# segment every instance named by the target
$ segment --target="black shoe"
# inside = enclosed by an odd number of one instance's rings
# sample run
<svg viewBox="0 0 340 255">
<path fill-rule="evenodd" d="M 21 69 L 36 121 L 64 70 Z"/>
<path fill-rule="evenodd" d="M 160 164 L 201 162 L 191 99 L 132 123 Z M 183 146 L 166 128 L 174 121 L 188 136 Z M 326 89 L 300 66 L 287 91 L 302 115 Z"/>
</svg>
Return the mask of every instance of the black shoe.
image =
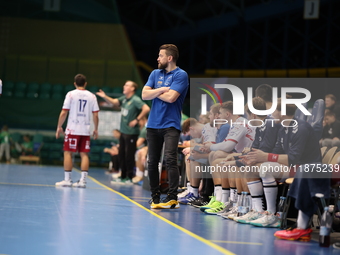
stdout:
<svg viewBox="0 0 340 255">
<path fill-rule="evenodd" d="M 152 197 L 149 202 L 150 205 L 151 203 L 151 209 L 154 203 L 155 204 L 159 204 L 160 202 L 160 193 L 155 193 L 151 195 Z"/>
<path fill-rule="evenodd" d="M 160 203 L 158 204 L 156 204 L 152 203 L 151 206 L 152 209 L 176 209 L 180 207 L 180 206 L 177 200 L 177 195 L 174 195 L 168 194 L 166 198 L 162 199 Z"/>
<path fill-rule="evenodd" d="M 199 197 L 199 198 L 191 202 L 190 205 L 195 206 L 193 207 L 200 208 L 198 207 L 204 206 L 209 203 L 209 198 L 205 197 Z"/>
</svg>

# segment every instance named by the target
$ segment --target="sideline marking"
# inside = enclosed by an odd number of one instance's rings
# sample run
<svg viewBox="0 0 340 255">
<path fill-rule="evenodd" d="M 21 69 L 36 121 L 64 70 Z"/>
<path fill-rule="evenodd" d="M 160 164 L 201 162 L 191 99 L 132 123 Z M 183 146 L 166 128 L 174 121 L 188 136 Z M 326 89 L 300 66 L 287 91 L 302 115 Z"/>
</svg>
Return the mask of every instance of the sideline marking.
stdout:
<svg viewBox="0 0 340 255">
<path fill-rule="evenodd" d="M 178 229 L 192 237 L 215 249 L 226 255 L 237 255 L 233 253 L 210 241 L 199 236 L 180 226 L 172 222 L 165 218 L 150 210 L 121 193 L 116 191 L 109 187 L 96 180 L 96 179 L 88 175 L 89 176 L 86 176 L 99 185 L 110 191 L 115 193 L 116 194 L 121 196 L 130 202 L 134 204 L 143 209 L 151 214 L 167 223 L 172 226 Z"/>
<path fill-rule="evenodd" d="M 254 245 L 263 245 L 263 243 L 258 243 L 246 242 L 232 241 L 216 240 L 210 240 L 211 242 L 220 243 L 224 243 L 239 244 Z"/>
</svg>

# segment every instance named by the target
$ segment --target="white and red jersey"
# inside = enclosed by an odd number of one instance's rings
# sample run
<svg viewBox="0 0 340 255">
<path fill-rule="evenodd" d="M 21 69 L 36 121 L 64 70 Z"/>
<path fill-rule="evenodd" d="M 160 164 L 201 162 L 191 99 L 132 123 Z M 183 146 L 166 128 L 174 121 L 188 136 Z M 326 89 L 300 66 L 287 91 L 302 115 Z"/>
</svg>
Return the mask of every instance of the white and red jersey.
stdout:
<svg viewBox="0 0 340 255">
<path fill-rule="evenodd" d="M 216 139 L 217 132 L 217 128 L 215 127 L 211 127 L 210 123 L 206 123 L 208 124 L 205 124 L 202 130 L 202 140 L 205 144 L 205 142 L 210 142 L 215 143 Z"/>
<path fill-rule="evenodd" d="M 68 120 L 66 129 L 65 133 L 75 135 L 90 136 L 90 128 L 91 116 L 93 112 L 98 112 L 99 108 L 96 96 L 92 93 L 86 90 L 79 89 L 75 89 L 67 93 L 64 102 L 62 109 L 65 110 L 69 110 Z"/>
<path fill-rule="evenodd" d="M 250 148 L 254 140 L 256 129 L 255 127 L 252 127 L 247 124 L 248 120 L 242 117 L 239 117 L 235 122 L 231 123 L 230 122 L 231 127 L 229 131 L 228 135 L 223 142 L 209 146 L 212 151 L 221 150 L 228 152 L 230 152 L 234 150 L 239 153 L 242 152 L 245 147 L 249 147 Z"/>
</svg>

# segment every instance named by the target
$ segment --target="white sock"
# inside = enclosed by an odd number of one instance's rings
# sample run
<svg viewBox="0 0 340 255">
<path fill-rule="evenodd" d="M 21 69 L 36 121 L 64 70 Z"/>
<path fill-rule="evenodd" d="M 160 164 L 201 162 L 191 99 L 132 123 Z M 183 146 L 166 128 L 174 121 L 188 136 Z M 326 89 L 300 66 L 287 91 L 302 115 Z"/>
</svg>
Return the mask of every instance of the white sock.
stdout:
<svg viewBox="0 0 340 255">
<path fill-rule="evenodd" d="M 235 200 L 237 197 L 236 198 L 237 192 L 237 191 L 235 187 L 231 187 L 230 190 L 230 200 L 235 202 Z"/>
<path fill-rule="evenodd" d="M 72 172 L 70 171 L 64 171 L 64 180 L 69 181 L 67 180 L 72 180 L 71 175 Z"/>
<path fill-rule="evenodd" d="M 136 168 L 136 176 L 139 177 L 143 177 L 144 176 L 144 172 L 142 172 L 137 166 Z"/>
<path fill-rule="evenodd" d="M 194 187 L 190 186 L 191 188 L 191 193 L 193 193 L 195 197 L 198 197 L 198 187 Z"/>
<path fill-rule="evenodd" d="M 276 212 L 276 202 L 278 190 L 277 184 L 274 177 L 270 176 L 267 177 L 263 178 L 262 178 L 264 193 L 266 198 L 267 206 L 267 211 L 274 213 Z"/>
<path fill-rule="evenodd" d="M 230 196 L 230 188 L 222 188 L 222 197 L 221 201 L 222 203 L 226 203 L 228 200 Z"/>
<path fill-rule="evenodd" d="M 214 189 L 214 193 L 217 201 L 221 201 L 222 199 L 222 188 L 220 184 L 219 186 L 215 186 Z"/>
<path fill-rule="evenodd" d="M 258 212 L 262 212 L 263 210 L 263 186 L 261 181 L 259 179 L 258 181 L 248 182 L 247 183 L 249 191 L 250 191 L 252 204 L 254 208 L 253 209 Z"/>
<path fill-rule="evenodd" d="M 86 171 L 82 171 L 81 174 L 81 179 L 82 181 L 86 181 L 86 176 L 87 178 L 88 172 Z"/>
<path fill-rule="evenodd" d="M 297 224 L 297 228 L 302 229 L 307 229 L 310 218 L 309 216 L 304 213 L 300 210 L 298 212 Z"/>
<path fill-rule="evenodd" d="M 187 185 L 187 189 L 190 194 L 192 192 L 192 188 L 190 184 L 190 182 L 188 182 Z"/>
</svg>

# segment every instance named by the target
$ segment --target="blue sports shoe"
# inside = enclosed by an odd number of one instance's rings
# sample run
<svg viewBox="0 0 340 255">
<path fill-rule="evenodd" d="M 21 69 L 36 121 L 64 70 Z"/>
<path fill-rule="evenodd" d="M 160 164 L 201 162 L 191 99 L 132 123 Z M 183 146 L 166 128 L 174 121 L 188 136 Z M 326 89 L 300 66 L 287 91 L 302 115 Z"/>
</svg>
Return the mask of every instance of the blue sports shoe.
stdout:
<svg viewBox="0 0 340 255">
<path fill-rule="evenodd" d="M 196 200 L 197 199 L 199 198 L 193 195 L 195 194 L 191 193 L 188 193 L 187 195 L 178 199 L 178 201 L 179 203 L 187 205 L 188 204 Z"/>
</svg>

